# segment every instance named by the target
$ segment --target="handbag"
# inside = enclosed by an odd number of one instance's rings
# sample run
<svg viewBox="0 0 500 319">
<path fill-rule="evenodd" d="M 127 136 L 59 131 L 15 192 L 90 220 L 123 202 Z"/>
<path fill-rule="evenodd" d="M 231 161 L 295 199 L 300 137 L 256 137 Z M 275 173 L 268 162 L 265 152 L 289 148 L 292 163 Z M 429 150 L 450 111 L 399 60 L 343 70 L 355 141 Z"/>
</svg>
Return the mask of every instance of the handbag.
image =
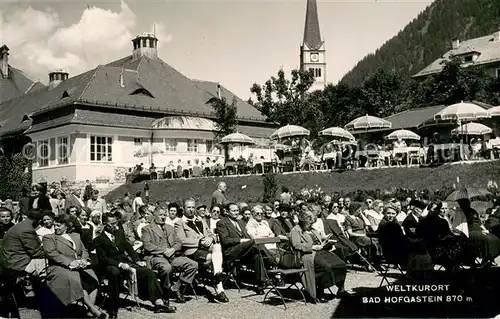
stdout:
<svg viewBox="0 0 500 319">
<path fill-rule="evenodd" d="M 294 269 L 301 268 L 302 264 L 301 258 L 300 257 L 298 253 L 294 251 L 286 250 L 281 255 L 279 262 L 279 267 L 283 269 Z"/>
</svg>

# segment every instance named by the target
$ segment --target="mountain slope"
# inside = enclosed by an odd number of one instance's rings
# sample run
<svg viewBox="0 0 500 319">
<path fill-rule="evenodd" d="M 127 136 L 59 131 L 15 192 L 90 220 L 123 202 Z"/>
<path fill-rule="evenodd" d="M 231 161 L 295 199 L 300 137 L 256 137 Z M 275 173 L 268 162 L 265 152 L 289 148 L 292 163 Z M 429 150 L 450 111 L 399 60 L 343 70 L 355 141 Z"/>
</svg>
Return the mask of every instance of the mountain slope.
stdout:
<svg viewBox="0 0 500 319">
<path fill-rule="evenodd" d="M 416 73 L 435 60 L 451 48 L 451 39 L 456 38 L 464 40 L 490 34 L 500 29 L 500 0 L 436 0 L 394 37 L 388 41 L 374 53 L 369 54 L 341 79 L 342 84 L 358 85 L 380 68 L 395 71 L 405 76 L 410 76 Z"/>
</svg>

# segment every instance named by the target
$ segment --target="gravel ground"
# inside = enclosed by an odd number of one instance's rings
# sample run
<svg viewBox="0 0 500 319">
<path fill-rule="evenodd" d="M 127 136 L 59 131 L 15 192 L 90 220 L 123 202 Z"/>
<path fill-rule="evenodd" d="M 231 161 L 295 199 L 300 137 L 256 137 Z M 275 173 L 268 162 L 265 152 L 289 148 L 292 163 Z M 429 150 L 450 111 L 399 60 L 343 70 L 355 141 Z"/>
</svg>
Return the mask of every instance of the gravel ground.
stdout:
<svg viewBox="0 0 500 319">
<path fill-rule="evenodd" d="M 257 296 L 245 297 L 253 294 L 252 291 L 242 289 L 239 294 L 237 289 L 230 289 L 226 291 L 230 302 L 226 304 L 217 304 L 209 303 L 206 298 L 199 296 L 197 300 L 193 299 L 185 304 L 178 305 L 172 302 L 178 309 L 176 314 L 155 314 L 145 309 L 129 311 L 125 310 L 121 310 L 119 314 L 119 319 L 148 318 L 215 318 L 219 319 L 270 318 L 309 318 L 326 319 L 331 317 L 339 302 L 335 299 L 326 304 L 305 304 L 300 301 L 295 301 L 287 302 L 287 310 L 285 311 L 282 303 L 262 304 L 263 296 Z M 356 287 L 378 287 L 381 279 L 376 273 L 370 273 L 353 270 L 349 270 L 346 285 L 348 291 Z"/>
<path fill-rule="evenodd" d="M 184 304 L 180 304 L 170 303 L 177 307 L 177 313 L 173 314 L 155 314 L 151 311 L 147 309 L 149 303 L 144 303 L 145 307 L 129 311 L 123 308 L 119 310 L 119 319 L 154 318 L 215 318 L 219 319 L 272 318 L 284 318 L 288 319 L 297 318 L 311 318 L 324 319 L 331 318 L 340 301 L 336 299 L 324 304 L 305 304 L 301 301 L 288 301 L 286 312 L 282 303 L 262 303 L 263 295 L 246 297 L 253 294 L 253 291 L 243 289 L 238 293 L 238 289 L 229 289 L 225 291 L 230 301 L 228 304 L 219 304 L 209 303 L 207 299 L 202 296 L 198 296 L 198 299 L 193 299 Z M 349 291 L 357 287 L 378 287 L 381 279 L 376 273 L 370 273 L 354 270 L 349 270 L 345 288 Z M 24 310 L 20 318 L 27 319 L 36 319 L 40 318 L 40 314 L 33 310 Z"/>
</svg>

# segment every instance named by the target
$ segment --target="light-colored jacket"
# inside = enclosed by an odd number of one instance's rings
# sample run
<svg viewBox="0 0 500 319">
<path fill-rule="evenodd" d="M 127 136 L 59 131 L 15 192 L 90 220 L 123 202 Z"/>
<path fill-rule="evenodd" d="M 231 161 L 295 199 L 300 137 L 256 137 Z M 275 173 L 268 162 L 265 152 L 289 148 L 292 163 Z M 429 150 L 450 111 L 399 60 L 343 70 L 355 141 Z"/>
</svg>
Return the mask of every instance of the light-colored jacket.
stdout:
<svg viewBox="0 0 500 319">
<path fill-rule="evenodd" d="M 201 222 L 202 226 L 202 229 L 200 229 L 201 234 L 187 225 L 187 218 L 184 216 L 175 222 L 175 241 L 182 245 L 182 249 L 184 250 L 184 255 L 188 256 L 194 253 L 198 249 L 201 238 L 209 237 L 213 238 L 215 243 L 216 238 L 215 234 L 212 232 L 204 219 L 199 217 L 195 217 L 195 222 Z"/>
<path fill-rule="evenodd" d="M 313 244 L 313 240 L 310 234 L 303 231 L 301 227 L 297 224 L 290 232 L 289 236 L 290 242 L 293 248 L 300 253 L 302 262 L 304 268 L 308 270 L 301 278 L 302 284 L 313 299 L 317 298 L 316 297 L 316 287 L 315 278 L 314 263 L 315 253 L 312 248 Z"/>
</svg>

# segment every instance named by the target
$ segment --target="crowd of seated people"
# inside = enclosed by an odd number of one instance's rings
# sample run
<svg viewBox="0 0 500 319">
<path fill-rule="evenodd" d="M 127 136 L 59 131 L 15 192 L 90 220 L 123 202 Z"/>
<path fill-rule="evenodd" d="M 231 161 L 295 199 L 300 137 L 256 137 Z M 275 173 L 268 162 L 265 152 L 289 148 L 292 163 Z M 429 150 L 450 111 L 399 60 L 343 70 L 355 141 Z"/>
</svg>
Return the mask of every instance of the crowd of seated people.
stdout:
<svg viewBox="0 0 500 319">
<path fill-rule="evenodd" d="M 337 286 L 335 295 L 339 298 L 346 296 L 345 283 L 348 279 L 347 265 L 359 265 L 367 271 L 382 270 L 382 261 L 390 261 L 412 274 L 433 269 L 435 264 L 441 265 L 448 271 L 453 271 L 462 265 L 473 267 L 489 267 L 500 254 L 500 210 L 497 203 L 487 217 L 481 217 L 471 206 L 468 200 L 458 200 L 459 209 L 449 209 L 447 202 L 429 202 L 422 199 L 408 198 L 402 202 L 396 199 L 385 201 L 369 198 L 362 203 L 355 203 L 348 197 L 335 199 L 326 195 L 318 202 L 310 203 L 292 199 L 286 187 L 275 203 L 250 206 L 245 203 L 230 203 L 225 196 L 226 184 L 222 181 L 214 193 L 210 209 L 189 198 L 180 203 L 149 203 L 137 194 L 132 206 L 128 195 L 113 202 L 111 210 L 92 210 L 87 206 L 70 206 L 65 212 L 55 215 L 51 209 L 30 209 L 15 223 L 10 208 L 0 207 L 0 233 L 2 240 L 0 255 L 3 272 L 18 276 L 26 274 L 35 279 L 42 279 L 63 308 L 80 301 L 95 318 L 116 318 L 120 307 L 119 298 L 125 281 L 129 293 L 152 303 L 155 312 L 168 313 L 177 311 L 169 302 L 184 303 L 190 301 L 184 294 L 186 287 L 193 287 L 200 276 L 210 281 L 214 290 L 207 292 L 207 298 L 214 302 L 229 303 L 223 284 L 231 265 L 245 265 L 254 275 L 242 278 L 253 284 L 257 293 L 262 295 L 270 279 L 268 269 L 283 267 L 281 257 L 285 249 L 296 253 L 307 273 L 300 278 L 309 298 L 312 303 L 326 302 L 325 289 Z M 96 306 L 96 295 L 105 280 L 109 306 L 105 311 Z M 277 237 L 279 243 L 257 244 L 256 239 Z"/>
</svg>

